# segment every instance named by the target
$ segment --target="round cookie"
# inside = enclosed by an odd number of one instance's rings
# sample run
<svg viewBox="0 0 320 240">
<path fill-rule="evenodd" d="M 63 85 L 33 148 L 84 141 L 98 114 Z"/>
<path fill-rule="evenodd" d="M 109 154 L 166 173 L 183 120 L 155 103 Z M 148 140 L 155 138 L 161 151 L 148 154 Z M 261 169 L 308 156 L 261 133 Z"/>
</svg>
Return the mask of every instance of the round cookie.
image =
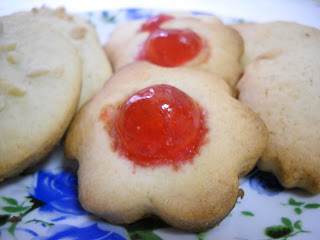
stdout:
<svg viewBox="0 0 320 240">
<path fill-rule="evenodd" d="M 79 198 L 83 207 L 87 210 L 114 224 L 131 223 L 150 215 L 156 215 L 173 226 L 190 231 L 201 231 L 211 228 L 224 219 L 233 208 L 238 197 L 244 193 L 239 189 L 239 178 L 247 173 L 253 168 L 264 149 L 268 140 L 267 130 L 262 120 L 251 110 L 233 97 L 231 88 L 222 78 L 217 75 L 200 70 L 182 67 L 176 68 L 164 68 L 145 62 L 135 62 L 122 68 L 113 75 L 98 94 L 85 106 L 79 111 L 71 125 L 66 137 L 65 146 L 66 157 L 78 159 L 79 163 L 78 179 L 79 185 Z M 140 165 L 130 159 L 114 148 L 113 135 L 106 129 L 116 123 L 113 112 L 130 96 L 138 91 L 159 84 L 166 84 L 181 90 L 195 101 L 204 111 L 206 117 L 204 123 L 208 131 L 198 153 L 189 161 L 177 167 L 173 164 L 149 165 Z M 138 97 L 131 97 L 129 102 L 134 101 Z M 161 109 L 169 107 L 165 103 Z M 134 142 L 139 140 L 133 137 Z"/>
<path fill-rule="evenodd" d="M 35 163 L 48 153 L 60 140 L 76 111 L 81 89 L 81 61 L 74 47 L 61 35 L 36 22 L 30 23 L 23 22 L 18 13 L 0 18 L 0 135 L 0 180 L 18 174 L 30 165 Z"/>
<path fill-rule="evenodd" d="M 215 73 L 223 77 L 231 86 L 235 86 L 242 72 L 242 68 L 240 67 L 239 60 L 243 52 L 243 43 L 242 39 L 236 31 L 230 27 L 226 26 L 216 17 L 207 15 L 195 15 L 184 13 L 170 13 L 167 15 L 173 18 L 165 21 L 159 24 L 158 28 L 168 30 L 185 30 L 194 32 L 199 38 L 202 44 L 202 47 L 199 53 L 189 60 L 180 64 L 179 66 L 185 66 L 202 69 Z M 115 70 L 127 64 L 138 60 L 145 43 L 153 31 L 141 31 L 141 27 L 149 20 L 138 20 L 126 23 L 118 27 L 112 34 L 110 38 L 106 43 L 104 48 Z M 172 52 L 168 48 L 167 53 Z M 184 39 L 182 42 L 189 41 Z M 158 53 L 158 55 L 167 55 Z M 177 51 L 175 47 L 173 51 Z M 162 35 L 167 33 L 161 33 Z M 187 50 L 183 50 L 185 53 Z"/>
<path fill-rule="evenodd" d="M 319 133 L 320 125 L 320 64 L 316 56 L 320 55 L 320 30 L 294 23 L 274 22 L 258 25 L 245 25 L 240 31 L 244 39 L 246 48 L 245 56 L 247 65 L 244 75 L 238 83 L 239 99 L 260 115 L 269 129 L 269 143 L 261 159 L 258 163 L 258 167 L 263 170 L 274 173 L 283 186 L 289 188 L 298 187 L 314 193 L 320 193 L 320 137 Z"/>
<path fill-rule="evenodd" d="M 41 8 L 32 10 L 32 12 L 22 13 L 31 21 L 38 21 L 59 32 L 71 42 L 75 46 L 82 61 L 82 89 L 78 109 L 92 97 L 96 93 L 101 89 L 103 85 L 112 73 L 111 65 L 100 43 L 96 32 L 93 26 L 85 19 L 79 16 L 67 14 L 64 8 L 60 8 L 53 10 L 42 6 Z"/>
</svg>

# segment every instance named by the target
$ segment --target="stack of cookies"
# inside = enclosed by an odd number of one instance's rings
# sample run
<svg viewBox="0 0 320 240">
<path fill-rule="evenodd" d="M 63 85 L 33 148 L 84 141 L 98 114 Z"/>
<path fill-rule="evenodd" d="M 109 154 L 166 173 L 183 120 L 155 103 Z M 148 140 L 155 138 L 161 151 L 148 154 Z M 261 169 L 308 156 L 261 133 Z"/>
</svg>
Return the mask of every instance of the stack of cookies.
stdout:
<svg viewBox="0 0 320 240">
<path fill-rule="evenodd" d="M 159 14 L 148 19 L 129 22 L 117 28 L 102 49 L 93 27 L 80 17 L 67 14 L 63 9 L 51 10 L 43 7 L 29 12 L 19 13 L 0 18 L 0 145 L 0 179 L 16 175 L 45 156 L 61 139 L 66 132 L 65 149 L 66 157 L 77 159 L 79 163 L 78 177 L 80 202 L 85 209 L 113 224 L 128 224 L 151 215 L 156 215 L 174 227 L 195 232 L 207 230 L 219 224 L 233 208 L 238 198 L 244 196 L 243 190 L 239 188 L 239 178 L 247 174 L 257 165 L 261 170 L 274 173 L 282 185 L 289 188 L 298 187 L 314 193 L 320 193 L 320 113 L 320 64 L 315 58 L 320 52 L 320 30 L 294 23 L 280 22 L 261 24 L 241 24 L 228 26 L 214 16 L 183 13 Z"/>
<path fill-rule="evenodd" d="M 17 175 L 29 166 L 37 162 L 54 148 L 64 134 L 77 110 L 99 90 L 111 74 L 111 66 L 100 44 L 95 30 L 85 19 L 67 14 L 64 9 L 51 10 L 44 7 L 27 12 L 21 12 L 0 18 L 0 123 L 0 180 Z"/>
</svg>

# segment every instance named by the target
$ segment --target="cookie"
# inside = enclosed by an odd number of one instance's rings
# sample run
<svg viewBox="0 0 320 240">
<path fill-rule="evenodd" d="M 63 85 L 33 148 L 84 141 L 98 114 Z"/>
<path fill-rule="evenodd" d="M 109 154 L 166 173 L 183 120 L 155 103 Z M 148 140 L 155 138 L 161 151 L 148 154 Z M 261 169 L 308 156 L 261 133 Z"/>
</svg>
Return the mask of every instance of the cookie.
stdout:
<svg viewBox="0 0 320 240">
<path fill-rule="evenodd" d="M 82 61 L 82 89 L 78 109 L 91 98 L 94 94 L 100 90 L 107 79 L 111 76 L 112 72 L 111 65 L 100 43 L 96 32 L 93 26 L 85 19 L 80 16 L 68 14 L 64 8 L 52 9 L 42 7 L 37 9 L 35 8 L 31 11 L 23 14 L 32 21 L 38 21 L 59 32 L 71 42 L 75 46 Z"/>
<path fill-rule="evenodd" d="M 279 54 L 283 51 L 290 51 L 298 46 L 300 48 L 304 48 L 306 43 L 307 44 L 317 45 L 317 39 L 313 37 L 308 37 L 317 34 L 318 29 L 313 28 L 309 27 L 299 24 L 291 22 L 278 21 L 266 24 L 247 23 L 243 23 L 232 25 L 232 27 L 238 31 L 244 40 L 245 47 L 245 51 L 241 59 L 241 63 L 244 67 L 250 63 L 257 58 L 272 58 Z M 274 29 L 273 26 L 277 26 Z"/>
<path fill-rule="evenodd" d="M 85 209 L 114 224 L 127 224 L 151 215 L 156 215 L 172 226 L 189 231 L 202 231 L 213 227 L 223 220 L 233 208 L 238 197 L 243 195 L 243 191 L 239 189 L 239 178 L 251 170 L 262 153 L 268 141 L 267 130 L 262 120 L 245 105 L 233 97 L 233 90 L 220 76 L 201 70 L 184 67 L 174 68 L 160 67 L 147 62 L 134 62 L 118 70 L 108 81 L 100 92 L 76 115 L 67 134 L 65 144 L 65 153 L 68 158 L 78 159 L 79 164 L 78 177 L 80 202 Z"/>
<path fill-rule="evenodd" d="M 136 61 L 148 61 L 156 65 L 168 67 L 186 66 L 206 70 L 217 74 L 221 76 L 232 86 L 236 84 L 242 72 L 242 68 L 240 67 L 239 60 L 243 52 L 243 43 L 242 39 L 236 31 L 230 27 L 226 26 L 216 17 L 207 15 L 195 15 L 184 13 L 170 13 L 157 15 L 145 20 L 138 20 L 126 23 L 118 27 L 112 34 L 110 38 L 105 44 L 104 48 L 115 70 L 129 63 Z"/>
<path fill-rule="evenodd" d="M 244 75 L 238 83 L 239 99 L 260 115 L 269 129 L 269 143 L 258 165 L 262 170 L 274 173 L 281 184 L 287 188 L 299 187 L 314 193 L 320 193 L 320 137 L 319 133 L 320 125 L 320 64 L 316 57 L 320 54 L 320 31 L 314 28 L 293 23 L 285 22 L 271 22 L 273 23 L 246 25 L 239 31 L 244 39 L 246 48 L 244 64 L 247 66 Z"/>
<path fill-rule="evenodd" d="M 16 175 L 32 164 L 36 163 L 50 151 L 60 140 L 76 111 L 78 104 L 81 88 L 81 62 L 76 50 L 63 36 L 36 22 L 26 23 L 18 13 L 0 18 L 0 135 L 0 180 Z"/>
</svg>

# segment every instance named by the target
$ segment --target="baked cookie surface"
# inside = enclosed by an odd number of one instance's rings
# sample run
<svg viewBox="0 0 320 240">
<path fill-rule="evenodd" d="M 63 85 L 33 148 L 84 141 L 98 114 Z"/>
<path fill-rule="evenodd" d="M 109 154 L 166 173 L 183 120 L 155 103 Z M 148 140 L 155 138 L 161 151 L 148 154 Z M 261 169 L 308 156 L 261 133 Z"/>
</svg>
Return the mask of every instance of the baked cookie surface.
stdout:
<svg viewBox="0 0 320 240">
<path fill-rule="evenodd" d="M 81 87 L 81 63 L 77 53 L 73 46 L 58 33 L 50 30 L 35 22 L 31 24 L 26 23 L 16 14 L 0 18 L 0 135 L 0 180 L 16 175 L 48 153 L 58 142 L 64 133 L 72 118 L 77 108 Z"/>
<path fill-rule="evenodd" d="M 246 48 L 244 65 L 247 65 L 244 75 L 238 83 L 239 99 L 260 115 L 269 129 L 269 143 L 267 148 L 258 164 L 260 169 L 274 173 L 282 185 L 288 188 L 299 187 L 314 193 L 320 193 L 320 137 L 319 133 L 320 125 L 320 78 L 320 65 L 317 57 L 320 53 L 320 31 L 313 28 L 292 23 L 274 22 L 275 23 L 244 25 L 239 31 L 243 36 Z"/>
<path fill-rule="evenodd" d="M 67 134 L 65 145 L 66 157 L 78 159 L 79 163 L 78 179 L 79 183 L 79 198 L 82 205 L 85 209 L 115 224 L 131 223 L 149 215 L 156 215 L 173 226 L 190 231 L 203 231 L 216 225 L 227 216 L 232 209 L 239 195 L 239 177 L 247 173 L 253 168 L 264 149 L 268 139 L 267 130 L 261 119 L 247 107 L 232 96 L 232 91 L 228 84 L 219 76 L 200 70 L 185 68 L 164 68 L 145 62 L 138 62 L 127 65 L 114 74 L 99 93 L 77 114 Z M 198 103 L 205 112 L 205 125 L 208 129 L 205 139 L 198 152 L 194 157 L 177 168 L 170 164 L 164 164 L 148 166 L 137 164 L 115 149 L 113 136 L 105 127 L 114 124 L 113 114 L 126 99 L 131 96 L 130 101 L 137 99 L 136 95 L 131 95 L 139 91 L 159 84 L 169 85 L 181 90 Z M 165 103 L 161 108 L 167 108 Z"/>
<path fill-rule="evenodd" d="M 317 35 L 319 30 L 315 28 L 304 26 L 298 23 L 281 21 L 274 22 L 263 24 L 247 23 L 243 23 L 232 25 L 240 34 L 244 40 L 245 50 L 243 55 L 241 58 L 241 63 L 244 67 L 253 61 L 258 58 L 272 58 L 283 52 L 289 52 L 297 48 L 304 48 L 310 46 L 317 45 Z"/>
<path fill-rule="evenodd" d="M 243 43 L 242 39 L 236 31 L 230 27 L 226 26 L 216 17 L 207 15 L 195 15 L 184 13 L 170 13 L 168 14 L 161 14 L 146 20 L 138 20 L 126 23 L 118 27 L 112 34 L 110 38 L 106 43 L 104 48 L 115 70 L 125 65 L 134 61 L 145 60 L 161 66 L 185 66 L 202 69 L 215 73 L 221 76 L 232 86 L 236 84 L 242 72 L 242 68 L 240 67 L 239 60 L 243 52 Z M 160 16 L 165 16 L 166 19 L 162 21 Z M 163 55 L 163 58 L 158 57 Z"/>
<path fill-rule="evenodd" d="M 38 21 L 59 32 L 71 42 L 76 49 L 82 61 L 82 89 L 78 109 L 92 97 L 96 93 L 101 89 L 103 85 L 112 73 L 111 65 L 101 45 L 94 27 L 85 19 L 80 16 L 68 14 L 63 8 L 52 9 L 44 7 L 39 8 L 35 8 L 30 12 L 20 13 L 30 21 Z"/>
</svg>

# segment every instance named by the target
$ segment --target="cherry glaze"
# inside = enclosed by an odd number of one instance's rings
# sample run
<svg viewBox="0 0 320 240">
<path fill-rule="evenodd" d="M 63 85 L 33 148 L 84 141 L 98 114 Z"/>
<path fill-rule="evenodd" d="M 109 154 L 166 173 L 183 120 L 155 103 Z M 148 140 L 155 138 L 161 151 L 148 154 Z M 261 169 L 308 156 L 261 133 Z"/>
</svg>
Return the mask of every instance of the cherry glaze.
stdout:
<svg viewBox="0 0 320 240">
<path fill-rule="evenodd" d="M 179 66 L 191 60 L 197 56 L 201 50 L 203 46 L 201 38 L 193 31 L 188 29 L 157 29 L 152 31 L 147 39 L 144 43 L 142 48 L 138 55 L 137 60 L 145 60 L 160 66 L 169 67 L 174 67 Z"/>
<path fill-rule="evenodd" d="M 174 19 L 174 17 L 170 15 L 163 14 L 159 14 L 151 17 L 146 20 L 142 26 L 141 25 L 140 31 L 146 31 L 151 32 L 159 28 L 161 24 L 169 20 Z"/>
<path fill-rule="evenodd" d="M 191 162 L 195 155 L 199 153 L 199 148 L 203 145 L 206 133 L 208 132 L 205 122 L 205 113 L 193 99 L 177 88 L 163 84 L 158 85 L 154 85 L 139 91 L 131 96 L 120 106 L 115 114 L 114 120 L 111 128 L 110 133 L 114 141 L 114 149 L 123 156 L 132 161 L 137 165 L 144 166 L 172 165 L 177 170 L 184 162 Z"/>
</svg>

